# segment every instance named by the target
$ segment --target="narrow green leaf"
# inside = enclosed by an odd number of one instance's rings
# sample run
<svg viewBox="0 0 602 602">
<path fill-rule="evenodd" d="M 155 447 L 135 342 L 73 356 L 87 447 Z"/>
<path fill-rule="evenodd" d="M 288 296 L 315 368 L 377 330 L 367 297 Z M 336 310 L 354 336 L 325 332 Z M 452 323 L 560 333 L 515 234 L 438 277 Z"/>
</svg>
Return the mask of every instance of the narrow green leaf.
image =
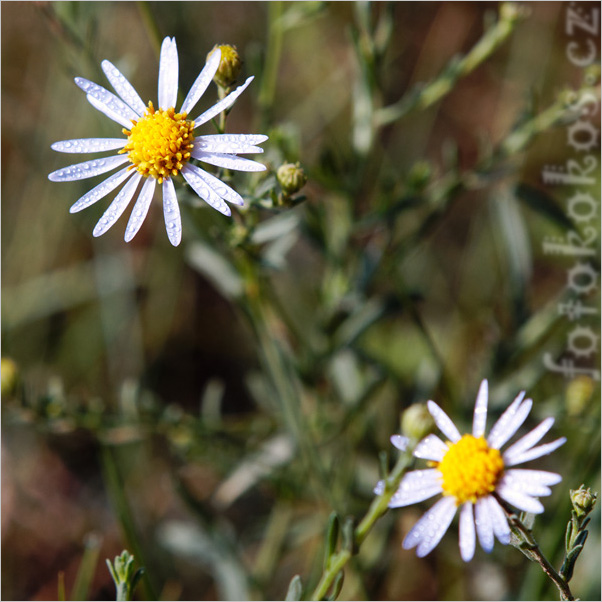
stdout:
<svg viewBox="0 0 602 602">
<path fill-rule="evenodd" d="M 330 559 L 336 552 L 340 529 L 340 522 L 336 512 L 332 512 L 328 521 L 326 541 L 324 563 L 325 569 L 327 569 Z"/>
<path fill-rule="evenodd" d="M 331 601 L 336 600 L 340 593 L 342 589 L 344 581 L 344 571 L 340 571 L 336 576 L 334 581 L 332 587 L 331 593 L 325 598 Z"/>
<path fill-rule="evenodd" d="M 534 211 L 538 213 L 564 229 L 573 229 L 574 225 L 553 197 L 544 191 L 525 183 L 519 183 L 515 189 L 515 196 Z"/>
<path fill-rule="evenodd" d="M 209 280 L 226 299 L 238 298 L 243 293 L 243 283 L 242 279 L 233 266 L 221 255 L 214 250 L 209 246 L 197 241 L 189 245 L 187 249 L 186 256 L 190 265 Z"/>
<path fill-rule="evenodd" d="M 71 600 L 75 601 L 80 600 L 87 600 L 89 596 L 91 586 L 95 573 L 100 551 L 100 538 L 93 534 L 86 537 L 85 546 L 82 558 L 71 594 Z"/>
<path fill-rule="evenodd" d="M 299 575 L 295 575 L 290 582 L 288 590 L 285 599 L 287 601 L 300 601 L 302 596 L 302 584 L 301 579 Z"/>
<path fill-rule="evenodd" d="M 65 579 L 64 571 L 60 571 L 58 574 L 58 588 L 57 597 L 60 602 L 66 602 Z"/>
</svg>

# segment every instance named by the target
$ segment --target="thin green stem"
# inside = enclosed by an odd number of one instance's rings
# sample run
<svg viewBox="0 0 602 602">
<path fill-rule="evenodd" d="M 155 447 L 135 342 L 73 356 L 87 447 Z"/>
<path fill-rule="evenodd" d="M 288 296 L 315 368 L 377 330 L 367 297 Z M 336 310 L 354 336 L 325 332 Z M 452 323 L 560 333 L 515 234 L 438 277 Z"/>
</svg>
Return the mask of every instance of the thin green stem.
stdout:
<svg viewBox="0 0 602 602">
<path fill-rule="evenodd" d="M 323 600 L 340 572 L 350 560 L 353 554 L 362 544 L 376 523 L 387 511 L 389 502 L 397 490 L 411 460 L 413 445 L 409 445 L 405 452 L 401 454 L 391 474 L 385 481 L 385 491 L 373 500 L 366 514 L 355 529 L 352 545 L 352 549 L 344 548 L 327 560 L 325 569 L 312 595 L 310 600 Z"/>
<path fill-rule="evenodd" d="M 443 73 L 425 86 L 420 88 L 413 88 L 396 103 L 378 111 L 375 117 L 377 127 L 382 127 L 400 119 L 415 109 L 422 110 L 434 104 L 450 92 L 461 78 L 469 74 L 492 55 L 506 40 L 514 30 L 522 14 L 516 4 L 508 2 L 503 4 L 500 9 L 500 17 L 498 22 L 484 33 L 483 37 L 479 41 L 465 56 L 450 64 Z"/>
<path fill-rule="evenodd" d="M 320 493 L 326 497 L 331 504 L 335 505 L 330 480 L 320 456 L 309 425 L 302 410 L 302 386 L 289 357 L 284 348 L 278 344 L 281 334 L 276 330 L 280 327 L 271 319 L 270 296 L 266 289 L 267 284 L 261 278 L 257 270 L 257 266 L 252 258 L 247 258 L 241 268 L 241 272 L 246 275 L 246 294 L 242 299 L 242 307 L 254 332 L 260 351 L 260 355 L 272 384 L 277 401 L 280 406 L 285 425 L 297 445 L 309 475 L 318 477 Z"/>
<path fill-rule="evenodd" d="M 498 499 L 518 540 L 518 544 L 513 544 L 526 556 L 531 560 L 539 564 L 543 571 L 554 584 L 558 590 L 562 601 L 574 601 L 575 599 L 568 584 L 552 565 L 542 552 L 530 529 L 525 526 L 518 517 L 499 497 Z"/>
<path fill-rule="evenodd" d="M 119 474 L 116 462 L 111 451 L 107 446 L 102 447 L 102 465 L 104 481 L 112 501 L 118 519 L 124 532 L 125 538 L 133 551 L 136 558 L 145 565 L 143 561 L 144 555 L 138 537 L 135 526 L 133 515 L 126 497 L 124 489 Z M 154 600 L 158 599 L 155 590 L 146 571 L 143 577 L 147 598 Z"/>
<path fill-rule="evenodd" d="M 279 0 L 268 3 L 268 37 L 265 58 L 264 70 L 261 83 L 261 89 L 259 95 L 259 103 L 265 114 L 271 107 L 274 101 L 279 66 L 282 48 L 283 36 L 283 28 L 281 20 L 283 12 L 283 2 Z"/>
</svg>

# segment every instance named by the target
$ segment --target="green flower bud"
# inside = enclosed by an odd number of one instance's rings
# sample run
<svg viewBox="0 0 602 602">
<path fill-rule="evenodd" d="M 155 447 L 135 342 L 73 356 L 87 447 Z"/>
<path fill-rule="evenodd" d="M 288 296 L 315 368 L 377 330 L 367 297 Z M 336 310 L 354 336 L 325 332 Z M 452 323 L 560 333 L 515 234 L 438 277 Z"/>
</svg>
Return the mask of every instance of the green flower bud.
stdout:
<svg viewBox="0 0 602 602">
<path fill-rule="evenodd" d="M 592 493 L 588 487 L 587 490 L 583 484 L 578 490 L 570 490 L 570 497 L 574 512 L 578 518 L 582 518 L 588 515 L 593 509 L 597 500 L 597 493 Z"/>
<path fill-rule="evenodd" d="M 414 404 L 404 411 L 402 415 L 401 422 L 402 432 L 407 436 L 415 440 L 419 440 L 432 431 L 435 425 L 434 421 L 425 404 Z"/>
<path fill-rule="evenodd" d="M 296 164 L 286 163 L 280 166 L 277 171 L 277 179 L 285 196 L 289 196 L 299 191 L 307 182 L 307 177 L 304 172 L 299 163 L 297 162 Z"/>
<path fill-rule="evenodd" d="M 221 60 L 217 71 L 213 79 L 220 88 L 228 88 L 234 84 L 240 73 L 242 66 L 242 62 L 235 46 L 227 45 L 217 45 L 208 53 L 207 59 L 218 48 L 221 52 Z"/>
<path fill-rule="evenodd" d="M 0 366 L 1 374 L 1 392 L 2 396 L 10 396 L 15 390 L 18 380 L 18 368 L 16 363 L 11 358 L 2 358 Z"/>
<path fill-rule="evenodd" d="M 522 17 L 524 17 L 529 14 L 528 8 L 516 2 L 504 2 L 500 7 L 499 12 L 501 19 L 507 21 L 516 21 Z"/>
<path fill-rule="evenodd" d="M 585 411 L 592 397 L 595 387 L 593 379 L 584 375 L 580 375 L 570 381 L 567 386 L 565 396 L 567 413 L 571 416 L 579 416 Z"/>
</svg>

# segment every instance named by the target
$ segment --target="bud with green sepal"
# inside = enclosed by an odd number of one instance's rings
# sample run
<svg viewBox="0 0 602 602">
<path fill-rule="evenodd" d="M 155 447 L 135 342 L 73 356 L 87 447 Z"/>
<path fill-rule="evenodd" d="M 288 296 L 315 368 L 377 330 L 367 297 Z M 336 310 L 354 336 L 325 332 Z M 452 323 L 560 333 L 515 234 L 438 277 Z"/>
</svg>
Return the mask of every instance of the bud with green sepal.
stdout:
<svg viewBox="0 0 602 602">
<path fill-rule="evenodd" d="M 586 527 L 590 520 L 588 516 L 592 511 L 597 500 L 597 493 L 593 493 L 582 484 L 578 490 L 570 490 L 570 497 L 573 509 L 572 508 L 571 519 L 567 525 L 565 546 L 566 546 L 565 558 L 561 568 L 560 573 L 568 584 L 573 574 L 575 564 L 585 544 L 588 534 Z"/>
<path fill-rule="evenodd" d="M 227 91 L 236 81 L 240 73 L 242 66 L 242 61 L 235 46 L 226 44 L 222 45 L 216 45 L 209 53 L 207 57 L 208 59 L 214 51 L 219 49 L 221 53 L 221 60 L 217 71 L 213 79 L 220 89 Z"/>
<path fill-rule="evenodd" d="M 132 595 L 145 569 L 141 568 L 135 571 L 134 568 L 134 557 L 125 549 L 120 555 L 115 557 L 113 564 L 107 558 L 106 563 L 113 579 L 117 590 L 116 597 L 116 601 L 128 601 L 132 599 Z"/>
<path fill-rule="evenodd" d="M 17 364 L 10 358 L 1 358 L 1 391 L 2 397 L 10 397 L 16 390 L 19 378 L 19 372 Z"/>
<path fill-rule="evenodd" d="M 291 199 L 294 194 L 300 191 L 306 183 L 308 179 L 304 171 L 299 162 L 295 163 L 285 163 L 278 168 L 276 175 L 277 179 L 282 191 L 278 198 L 278 203 L 282 205 L 291 205 L 301 199 Z"/>
<path fill-rule="evenodd" d="M 401 419 L 401 430 L 406 436 L 416 441 L 418 441 L 424 437 L 434 429 L 435 423 L 426 405 L 421 403 L 417 403 L 412 405 L 403 412 Z"/>
</svg>

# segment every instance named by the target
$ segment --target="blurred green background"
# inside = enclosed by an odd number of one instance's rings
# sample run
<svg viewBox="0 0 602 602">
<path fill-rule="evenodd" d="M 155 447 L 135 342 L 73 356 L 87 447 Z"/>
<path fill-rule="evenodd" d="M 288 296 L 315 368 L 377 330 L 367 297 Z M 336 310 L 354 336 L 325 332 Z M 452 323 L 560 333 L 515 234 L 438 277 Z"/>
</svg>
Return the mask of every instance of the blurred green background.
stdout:
<svg viewBox="0 0 602 602">
<path fill-rule="evenodd" d="M 375 108 L 391 105 L 419 83 L 433 80 L 455 55 L 468 52 L 497 18 L 499 4 L 482 2 L 325 3 L 321 2 L 4 2 L 2 14 L 2 356 L 13 361 L 19 376 L 6 384 L 3 363 L 2 496 L 2 599 L 56 599 L 59 572 L 72 593 L 82 558 L 100 558 L 88 588 L 90 599 L 110 599 L 114 591 L 103 561 L 128 547 L 146 567 L 150 579 L 139 594 L 167 599 L 280 599 L 297 572 L 310 589 L 320 575 L 324 528 L 330 511 L 362 517 L 378 475 L 378 455 L 399 428 L 399 413 L 411 404 L 435 398 L 459 424 L 468 425 L 479 381 L 487 376 L 492 386 L 491 411 L 496 417 L 522 388 L 536 401 L 528 427 L 549 414 L 558 417 L 553 433 L 569 442 L 541 465 L 564 475 L 534 530 L 555 563 L 561 561 L 564 529 L 569 516 L 568 489 L 584 484 L 600 490 L 600 383 L 586 377 L 567 379 L 544 368 L 544 353 L 561 358 L 574 323 L 557 313 L 557 304 L 568 300 L 567 273 L 575 259 L 544 253 L 543 240 L 564 236 L 573 225 L 564 212 L 570 189 L 543 185 L 542 168 L 585 156 L 567 145 L 568 120 L 538 134 L 524 151 L 495 155 L 510 133 L 554 103 L 565 88 L 579 88 L 584 73 L 566 58 L 565 3 L 533 2 L 506 42 L 438 102 L 374 131 L 367 125 Z M 180 90 L 186 93 L 214 44 L 235 44 L 244 61 L 243 75 L 257 77 L 228 116 L 228 132 L 267 133 L 264 176 L 235 175 L 235 187 L 250 199 L 249 218 L 229 220 L 181 195 L 185 237 L 177 249 L 168 243 L 158 198 L 136 239 L 124 244 L 125 216 L 99 240 L 90 233 L 109 201 L 70 216 L 67 209 L 91 187 L 90 182 L 49 183 L 47 173 L 81 159 L 51 151 L 54 140 L 120 135 L 118 127 L 92 108 L 72 81 L 78 75 L 108 86 L 100 69 L 101 59 L 114 61 L 145 100 L 156 99 L 159 42 L 166 35 L 176 36 L 180 60 Z M 342 599 L 553 599 L 555 592 L 515 549 L 500 547 L 465 566 L 458 556 L 455 526 L 425 561 L 401 549 L 401 540 L 423 509 L 388 512 L 347 569 Z M 240 268 L 254 251 L 268 295 L 258 297 L 270 333 L 294 372 L 301 409 L 332 488 L 328 492 L 299 457 L 285 415 L 271 389 L 270 373 L 252 317 L 228 285 L 219 257 Z M 288 209 L 268 206 L 276 169 L 284 161 L 300 161 L 310 179 L 298 204 Z M 587 546 L 574 577 L 574 592 L 584 600 L 600 596 L 600 520 L 596 512 Z M 237 243 L 241 224 L 276 224 L 272 246 Z M 589 369 L 599 367 L 599 339 L 595 352 L 580 362 Z M 596 289 L 579 300 L 599 308 L 599 277 Z M 597 315 L 578 322 L 600 334 Z M 594 220 L 596 253 L 599 258 L 599 220 Z M 202 102 L 214 102 L 213 86 Z M 598 144 L 587 153 L 600 159 Z M 598 195 L 599 181 L 587 189 Z"/>
</svg>

